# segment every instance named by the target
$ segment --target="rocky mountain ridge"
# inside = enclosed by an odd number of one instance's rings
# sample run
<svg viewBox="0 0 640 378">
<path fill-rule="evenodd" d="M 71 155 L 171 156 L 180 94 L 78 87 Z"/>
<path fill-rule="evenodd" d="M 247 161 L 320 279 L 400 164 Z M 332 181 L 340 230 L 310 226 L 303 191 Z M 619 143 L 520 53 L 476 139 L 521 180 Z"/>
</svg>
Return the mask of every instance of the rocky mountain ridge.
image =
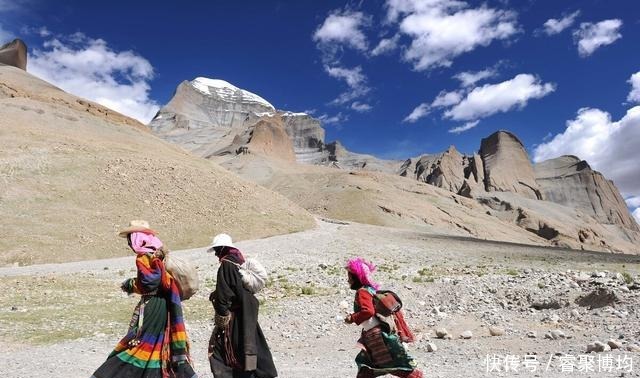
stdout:
<svg viewBox="0 0 640 378">
<path fill-rule="evenodd" d="M 575 161 L 567 163 L 566 156 L 533 165 L 523 144 L 511 131 L 497 131 L 481 141 L 478 152 L 471 155 L 465 155 L 457 151 L 454 146 L 439 154 L 427 154 L 401 161 L 391 161 L 349 151 L 338 141 L 326 143 L 324 130 L 320 121 L 307 114 L 277 110 L 267 101 L 229 101 L 228 98 L 263 98 L 232 85 L 224 86 L 209 86 L 206 91 L 198 90 L 202 78 L 181 83 L 171 101 L 161 109 L 149 125 L 150 129 L 160 137 L 178 144 L 199 156 L 212 159 L 228 159 L 252 153 L 271 159 L 293 163 L 324 166 L 353 171 L 371 171 L 413 179 L 474 200 L 486 207 L 488 212 L 507 222 L 514 223 L 544 239 L 574 248 L 626 251 L 630 245 L 640 242 L 640 229 L 626 207 L 624 200 L 613 183 L 597 172 L 591 170 L 586 162 Z M 602 229 L 596 230 L 574 221 L 568 226 L 564 214 L 570 213 L 574 208 L 578 217 L 589 217 L 611 231 L 606 237 Z M 611 237 L 621 239 L 627 247 L 612 247 Z M 235 88 L 234 97 L 229 94 L 228 88 Z"/>
</svg>

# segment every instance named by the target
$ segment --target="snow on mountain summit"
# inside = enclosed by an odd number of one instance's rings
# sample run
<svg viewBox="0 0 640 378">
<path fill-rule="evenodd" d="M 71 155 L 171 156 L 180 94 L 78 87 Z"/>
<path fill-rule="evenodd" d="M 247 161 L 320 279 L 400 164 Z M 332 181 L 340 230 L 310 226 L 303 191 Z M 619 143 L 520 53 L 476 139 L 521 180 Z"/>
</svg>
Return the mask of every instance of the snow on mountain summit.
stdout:
<svg viewBox="0 0 640 378">
<path fill-rule="evenodd" d="M 199 77 L 190 82 L 192 86 L 199 91 L 207 95 L 214 95 L 220 98 L 224 101 L 234 102 L 238 102 L 257 103 L 275 111 L 274 106 L 261 97 L 255 94 L 237 87 L 226 81 L 217 79 L 212 79 L 203 77 Z"/>
</svg>

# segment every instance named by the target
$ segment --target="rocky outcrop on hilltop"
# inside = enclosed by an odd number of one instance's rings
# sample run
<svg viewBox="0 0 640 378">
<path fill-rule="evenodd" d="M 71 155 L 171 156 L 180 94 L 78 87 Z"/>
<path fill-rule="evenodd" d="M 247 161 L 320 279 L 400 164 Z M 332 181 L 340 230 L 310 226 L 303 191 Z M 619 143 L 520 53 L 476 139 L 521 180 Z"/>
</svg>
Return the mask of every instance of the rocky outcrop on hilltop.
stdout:
<svg viewBox="0 0 640 378">
<path fill-rule="evenodd" d="M 484 174 L 482 161 L 478 155 L 466 156 L 459 153 L 454 146 L 450 146 L 444 153 L 423 155 L 418 158 L 408 159 L 402 164 L 398 174 L 405 177 L 410 177 L 422 182 L 430 184 L 470 198 L 480 191 L 484 191 Z"/>
<path fill-rule="evenodd" d="M 295 113 L 287 111 L 277 111 L 270 103 L 254 93 L 238 88 L 225 81 L 200 77 L 180 84 L 170 102 L 160 110 L 149 126 L 154 133 L 164 139 L 181 146 L 199 156 L 207 158 L 243 151 L 251 151 L 282 160 L 291 160 L 292 152 L 297 163 L 331 166 L 352 169 L 365 169 L 388 172 L 395 172 L 397 163 L 382 160 L 370 155 L 352 153 L 344 148 L 339 142 L 325 143 L 325 133 L 320 121 L 305 113 Z M 270 133 L 264 134 L 266 125 L 269 125 Z M 263 130 L 255 133 L 256 126 L 260 126 Z M 276 139 L 270 141 L 266 139 L 269 135 Z M 261 135 L 259 142 L 252 138 Z M 293 150 L 284 147 L 290 144 Z M 266 146 L 280 146 L 275 148 Z"/>
<path fill-rule="evenodd" d="M 26 71 L 27 63 L 27 49 L 26 45 L 22 40 L 18 39 L 14 39 L 13 41 L 0 46 L 0 64 L 8 65 L 16 67 Z"/>
<path fill-rule="evenodd" d="M 327 154 L 324 147 L 325 133 L 320 121 L 305 113 L 301 113 L 283 112 L 281 116 L 286 131 L 292 142 L 297 161 L 301 163 L 314 164 L 327 159 Z"/>
<path fill-rule="evenodd" d="M 197 78 L 192 81 L 184 81 L 178 87 L 173 97 L 167 105 L 163 107 L 149 124 L 150 129 L 157 135 L 168 141 L 179 145 L 199 156 L 210 156 L 221 150 L 233 145 L 237 136 L 248 141 L 250 131 L 246 124 L 256 125 L 259 115 L 273 114 L 276 110 L 270 103 L 253 93 L 240 89 L 225 81 L 202 78 Z"/>
<path fill-rule="evenodd" d="M 343 169 L 356 170 L 364 170 L 389 173 L 394 173 L 399 162 L 381 159 L 371 155 L 354 153 L 348 150 L 338 141 L 334 141 L 334 142 L 327 144 L 325 148 L 329 165 Z"/>
<path fill-rule="evenodd" d="M 292 141 L 291 141 L 281 123 L 276 120 L 259 120 L 253 127 L 252 134 L 247 146 L 248 152 L 255 153 L 259 153 L 265 156 L 270 156 L 289 161 L 295 163 L 295 155 Z M 241 152 L 243 148 L 241 145 L 236 152 Z"/>
<path fill-rule="evenodd" d="M 323 166 L 352 171 L 374 171 L 394 177 L 403 176 L 419 182 L 419 189 L 409 189 L 418 193 L 425 193 L 424 183 L 467 198 L 453 197 L 458 205 L 469 207 L 472 215 L 457 219 L 450 210 L 427 211 L 425 216 L 416 203 L 412 202 L 413 210 L 402 209 L 391 201 L 386 201 L 374 208 L 384 212 L 383 218 L 373 210 L 366 210 L 362 217 L 350 215 L 346 208 L 367 202 L 365 185 L 356 185 L 354 191 L 342 182 L 319 182 L 309 187 L 297 184 L 282 172 L 270 181 L 265 178 L 275 175 L 278 168 L 257 169 L 245 160 L 225 165 L 250 178 L 257 177 L 296 201 L 309 204 L 305 207 L 314 212 L 325 212 L 336 218 L 368 220 L 375 223 L 381 219 L 393 218 L 392 224 L 414 225 L 416 221 L 429 225 L 448 224 L 457 231 L 464 230 L 474 237 L 494 237 L 490 230 L 480 231 L 472 219 L 478 219 L 480 212 L 519 229 L 551 245 L 611 251 L 637 251 L 634 245 L 640 242 L 640 233 L 615 186 L 598 173 L 569 162 L 542 163 L 534 169 L 523 143 L 509 131 L 498 131 L 482 140 L 477 153 L 463 154 L 452 145 L 443 153 L 422 155 L 402 161 L 385 160 L 369 155 L 351 152 L 338 141 L 327 143 L 320 121 L 307 114 L 278 111 L 261 97 L 220 80 L 200 78 L 181 84 L 174 97 L 150 124 L 151 129 L 163 138 L 179 144 L 204 158 L 219 158 L 224 165 L 236 155 L 249 153 L 281 161 Z M 396 187 L 401 184 L 384 180 L 390 186 Z M 392 190 L 376 188 L 375 193 Z M 303 180 L 315 181 L 307 177 Z"/>
<path fill-rule="evenodd" d="M 503 131 L 499 131 L 481 140 L 480 155 L 484 164 L 485 184 L 485 188 L 487 192 L 498 191 L 514 192 L 527 198 L 539 199 L 543 199 L 542 194 L 535 179 L 535 174 L 530 160 L 522 143 L 516 136 L 509 132 Z"/>
<path fill-rule="evenodd" d="M 631 230 L 639 231 L 638 225 L 631 216 L 622 197 L 612 181 L 608 180 L 600 173 L 591 169 L 588 163 L 575 156 L 563 156 L 548 160 L 534 165 L 536 181 L 539 185 L 546 200 L 578 209 L 605 224 L 617 224 Z"/>
</svg>

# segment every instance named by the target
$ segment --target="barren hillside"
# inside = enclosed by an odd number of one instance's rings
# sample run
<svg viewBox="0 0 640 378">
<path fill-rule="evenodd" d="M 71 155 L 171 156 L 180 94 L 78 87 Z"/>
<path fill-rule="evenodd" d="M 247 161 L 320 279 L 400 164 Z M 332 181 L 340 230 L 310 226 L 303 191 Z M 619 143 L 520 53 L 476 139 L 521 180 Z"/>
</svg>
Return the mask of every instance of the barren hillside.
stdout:
<svg viewBox="0 0 640 378">
<path fill-rule="evenodd" d="M 249 154 L 245 155 L 227 155 L 216 158 L 220 165 L 244 177 L 280 193 L 313 213 L 333 218 L 370 224 L 413 229 L 443 234 L 466 236 L 482 239 L 579 249 L 640 253 L 639 247 L 627 239 L 638 235 L 620 235 L 618 229 L 601 224 L 591 217 L 573 208 L 543 201 L 530 200 L 507 192 L 495 192 L 471 199 L 432 185 L 407 178 L 383 173 L 360 170 L 352 171 L 320 166 L 293 164 L 280 160 L 271 160 L 262 156 Z"/>
<path fill-rule="evenodd" d="M 306 229 L 314 224 L 309 213 L 280 195 L 243 180 L 207 160 L 192 156 L 183 150 L 152 135 L 145 126 L 136 121 L 96 104 L 73 96 L 15 67 L 0 66 L 0 215 L 0 265 L 16 263 L 25 264 L 101 258 L 127 254 L 124 243 L 116 237 L 117 230 L 137 218 L 147 219 L 171 249 L 207 245 L 214 233 L 227 232 L 239 239 L 260 237 Z"/>
</svg>

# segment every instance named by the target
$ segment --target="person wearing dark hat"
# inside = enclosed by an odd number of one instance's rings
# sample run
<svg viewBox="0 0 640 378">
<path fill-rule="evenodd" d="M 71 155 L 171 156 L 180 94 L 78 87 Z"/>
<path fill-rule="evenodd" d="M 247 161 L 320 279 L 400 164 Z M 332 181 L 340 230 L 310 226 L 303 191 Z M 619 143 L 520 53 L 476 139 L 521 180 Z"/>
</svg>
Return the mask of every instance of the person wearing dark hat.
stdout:
<svg viewBox="0 0 640 378">
<path fill-rule="evenodd" d="M 235 247 L 230 236 L 226 234 L 219 234 L 213 239 L 213 243 L 207 252 L 214 252 L 220 263 L 217 273 L 216 288 L 209 297 L 213 304 L 215 315 L 214 319 L 215 325 L 209 344 L 209 361 L 214 378 L 273 378 L 278 376 L 267 342 L 258 323 L 259 301 L 243 284 L 239 266 L 245 262 L 245 258 L 241 251 Z"/>
<path fill-rule="evenodd" d="M 198 378 L 191 365 L 188 340 L 183 319 L 183 314 L 179 291 L 174 279 L 166 270 L 163 260 L 165 251 L 162 241 L 156 236 L 156 232 L 150 228 L 148 222 L 141 220 L 133 220 L 128 227 L 120 231 L 119 236 L 126 238 L 132 251 L 136 253 L 137 277 L 125 280 L 120 288 L 127 293 L 136 293 L 142 297 L 136 307 L 127 333 L 116 346 L 107 359 L 93 374 L 91 378 Z"/>
</svg>

